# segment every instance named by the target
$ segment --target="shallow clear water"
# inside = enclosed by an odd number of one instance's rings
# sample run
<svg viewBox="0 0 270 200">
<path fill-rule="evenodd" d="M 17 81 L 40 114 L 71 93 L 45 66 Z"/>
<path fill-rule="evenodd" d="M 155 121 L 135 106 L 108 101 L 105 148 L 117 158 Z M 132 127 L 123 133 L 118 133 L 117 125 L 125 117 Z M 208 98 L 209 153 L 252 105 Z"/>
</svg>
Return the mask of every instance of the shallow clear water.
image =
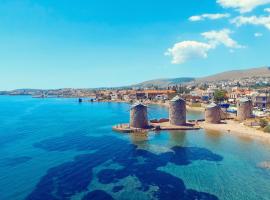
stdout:
<svg viewBox="0 0 270 200">
<path fill-rule="evenodd" d="M 86 103 L 78 104 L 76 99 L 34 99 L 30 97 L 22 96 L 16 97 L 0 96 L 0 200 L 35 199 L 137 199 L 231 199 L 270 199 L 270 171 L 257 167 L 258 163 L 270 160 L 270 146 L 245 138 L 241 138 L 220 133 L 201 130 L 184 132 L 174 131 L 170 132 L 152 133 L 145 135 L 134 134 L 130 135 L 116 133 L 111 130 L 112 125 L 127 122 L 129 105 L 121 103 Z M 151 106 L 149 113 L 151 118 L 166 117 L 168 113 L 165 107 Z M 203 118 L 202 113 L 188 112 L 188 119 Z"/>
</svg>

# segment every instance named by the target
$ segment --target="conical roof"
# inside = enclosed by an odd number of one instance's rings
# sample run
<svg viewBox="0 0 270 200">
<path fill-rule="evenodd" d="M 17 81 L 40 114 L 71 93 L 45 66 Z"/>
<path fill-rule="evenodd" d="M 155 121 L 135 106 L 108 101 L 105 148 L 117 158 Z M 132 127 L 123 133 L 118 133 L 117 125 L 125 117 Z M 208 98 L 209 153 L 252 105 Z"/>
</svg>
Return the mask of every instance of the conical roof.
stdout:
<svg viewBox="0 0 270 200">
<path fill-rule="evenodd" d="M 186 101 L 183 99 L 177 95 L 178 96 L 176 96 L 172 99 L 170 100 L 173 102 L 182 101 Z"/>
<path fill-rule="evenodd" d="M 132 105 L 131 105 L 130 109 L 132 109 L 136 107 L 148 107 L 142 103 L 138 102 L 136 103 L 135 103 Z"/>
</svg>

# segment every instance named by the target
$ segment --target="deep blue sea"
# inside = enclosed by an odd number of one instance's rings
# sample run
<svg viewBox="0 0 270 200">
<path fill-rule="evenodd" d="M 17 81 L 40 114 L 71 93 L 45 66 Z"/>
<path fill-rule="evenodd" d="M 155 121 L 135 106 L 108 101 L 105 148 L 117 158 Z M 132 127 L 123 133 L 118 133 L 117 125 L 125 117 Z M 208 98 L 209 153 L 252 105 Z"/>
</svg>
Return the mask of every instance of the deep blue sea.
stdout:
<svg viewBox="0 0 270 200">
<path fill-rule="evenodd" d="M 182 132 L 184 131 L 172 131 L 156 133 L 152 132 L 142 136 L 137 134 L 120 134 L 112 131 L 112 125 L 129 121 L 129 105 L 122 103 L 85 103 L 79 104 L 76 99 L 37 99 L 26 96 L 0 96 L 0 200 L 55 200 L 61 199 L 106 200 L 114 199 L 125 200 L 171 199 L 238 200 L 270 200 L 270 170 L 259 168 L 258 163 L 265 161 L 270 161 L 270 145 L 255 141 L 245 137 L 230 136 L 225 133 L 201 130 Z M 167 117 L 168 113 L 165 107 L 150 106 L 149 111 L 150 118 Z M 188 112 L 188 119 L 198 119 L 203 117 L 201 113 Z"/>
</svg>

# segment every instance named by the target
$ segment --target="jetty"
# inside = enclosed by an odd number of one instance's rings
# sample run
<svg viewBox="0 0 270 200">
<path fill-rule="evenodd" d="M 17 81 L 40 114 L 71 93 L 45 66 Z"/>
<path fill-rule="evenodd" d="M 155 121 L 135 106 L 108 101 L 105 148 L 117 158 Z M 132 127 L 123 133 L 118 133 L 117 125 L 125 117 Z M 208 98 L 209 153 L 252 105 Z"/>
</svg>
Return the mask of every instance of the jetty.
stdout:
<svg viewBox="0 0 270 200">
<path fill-rule="evenodd" d="M 112 127 L 113 130 L 118 132 L 127 133 L 141 132 L 154 131 L 178 130 L 197 130 L 201 127 L 195 122 L 186 122 L 186 103 L 183 99 L 177 96 L 170 101 L 169 112 L 169 119 L 152 120 L 148 120 L 147 106 L 141 103 L 136 103 L 131 106 L 130 111 L 130 123 L 118 124 Z"/>
<path fill-rule="evenodd" d="M 198 125 L 194 123 L 187 123 L 184 125 L 179 126 L 175 125 L 172 125 L 168 122 L 161 122 L 159 123 L 149 123 L 149 126 L 145 128 L 136 128 L 129 126 L 131 125 L 127 123 L 125 124 L 118 124 L 112 127 L 114 128 L 111 128 L 115 131 L 125 133 L 137 133 L 141 132 L 142 133 L 150 131 L 157 131 L 176 130 L 197 130 L 202 128 Z"/>
</svg>

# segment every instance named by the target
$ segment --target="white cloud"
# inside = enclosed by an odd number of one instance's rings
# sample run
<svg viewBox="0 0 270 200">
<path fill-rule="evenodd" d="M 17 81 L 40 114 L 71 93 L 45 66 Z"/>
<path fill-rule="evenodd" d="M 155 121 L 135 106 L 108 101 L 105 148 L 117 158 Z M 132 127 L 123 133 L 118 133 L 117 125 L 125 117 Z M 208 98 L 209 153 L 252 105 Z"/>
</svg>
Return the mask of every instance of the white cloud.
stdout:
<svg viewBox="0 0 270 200">
<path fill-rule="evenodd" d="M 249 12 L 256 8 L 256 7 L 270 3 L 270 0 L 217 0 L 217 3 L 221 5 L 222 7 L 227 8 L 232 8 L 237 9 L 240 13 L 244 13 Z"/>
<path fill-rule="evenodd" d="M 254 32 L 254 37 L 262 37 L 264 35 L 262 33 L 256 32 L 255 34 Z"/>
<path fill-rule="evenodd" d="M 184 41 L 174 44 L 174 46 L 173 47 L 168 49 L 165 53 L 165 55 L 173 57 L 171 62 L 174 64 L 181 64 L 189 60 L 196 58 L 207 58 L 208 56 L 208 52 L 213 49 L 220 45 L 223 45 L 231 49 L 230 51 L 230 52 L 234 51 L 232 49 L 239 48 L 243 48 L 243 46 L 239 45 L 236 41 L 231 38 L 230 35 L 232 32 L 228 29 L 222 29 L 224 30 L 217 31 L 213 31 L 205 32 L 201 34 L 207 41 L 208 42 L 188 41 Z"/>
<path fill-rule="evenodd" d="M 219 19 L 226 18 L 230 17 L 230 14 L 226 13 L 222 14 L 221 13 L 217 13 L 215 14 L 206 14 L 191 16 L 189 19 L 189 20 L 194 22 L 195 21 L 201 21 L 206 19 L 215 20 Z"/>
<path fill-rule="evenodd" d="M 233 33 L 228 29 L 223 29 L 219 31 L 213 31 L 205 32 L 201 34 L 205 39 L 209 40 L 209 44 L 213 47 L 215 48 L 215 47 L 222 44 L 227 47 L 232 48 L 240 48 L 244 47 L 240 45 L 234 40 L 229 35 Z"/>
<path fill-rule="evenodd" d="M 270 8 L 265 8 L 264 10 L 265 12 L 269 12 L 270 14 Z"/>
<path fill-rule="evenodd" d="M 270 16 L 251 16 L 247 17 L 243 16 L 239 16 L 237 17 L 232 20 L 231 19 L 231 23 L 235 24 L 240 27 L 240 26 L 249 24 L 254 25 L 260 25 L 265 27 L 270 30 Z"/>
<path fill-rule="evenodd" d="M 207 58 L 208 54 L 207 54 L 210 49 L 212 48 L 210 44 L 194 41 L 182 41 L 184 42 L 175 43 L 173 47 L 168 49 L 165 53 L 165 55 L 172 56 L 172 63 L 175 64 L 181 64 L 187 61 L 188 60 L 196 58 Z"/>
<path fill-rule="evenodd" d="M 198 16 L 191 16 L 189 19 L 189 21 L 194 21 L 192 22 L 199 21 L 203 20 L 202 16 L 196 15 Z"/>
</svg>

